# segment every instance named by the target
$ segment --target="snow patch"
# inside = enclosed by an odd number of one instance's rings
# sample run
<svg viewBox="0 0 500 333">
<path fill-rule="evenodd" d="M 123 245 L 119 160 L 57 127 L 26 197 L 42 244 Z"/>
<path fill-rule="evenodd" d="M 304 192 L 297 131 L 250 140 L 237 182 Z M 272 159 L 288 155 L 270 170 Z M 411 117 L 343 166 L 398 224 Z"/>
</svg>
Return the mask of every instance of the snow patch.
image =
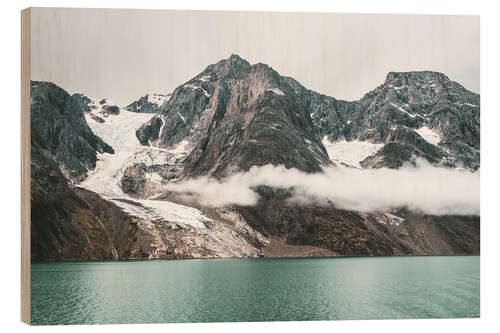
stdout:
<svg viewBox="0 0 500 333">
<path fill-rule="evenodd" d="M 441 140 L 441 137 L 429 128 L 425 126 L 413 131 L 420 135 L 423 139 L 429 143 L 434 145 L 438 145 Z"/>
<path fill-rule="evenodd" d="M 191 84 L 186 84 L 183 86 L 191 89 L 196 90 L 198 89 L 201 90 L 203 94 L 207 97 L 210 97 L 211 96 L 206 90 L 199 86 Z"/>
<path fill-rule="evenodd" d="M 366 158 L 378 152 L 383 146 L 383 144 L 376 144 L 357 140 L 349 141 L 341 140 L 343 141 L 330 142 L 325 135 L 322 142 L 326 149 L 330 160 L 339 163 L 343 163 L 350 166 L 361 167 L 360 162 Z"/>
<path fill-rule="evenodd" d="M 145 173 L 145 175 L 144 175 L 146 180 L 149 181 L 160 184 L 163 180 L 163 178 L 158 173 L 154 172 L 152 173 Z"/>
<path fill-rule="evenodd" d="M 184 124 L 188 124 L 187 123 L 184 117 L 178 112 L 177 111 L 177 115 L 181 118 L 184 123 Z"/>
<path fill-rule="evenodd" d="M 211 222 L 212 220 L 206 216 L 198 209 L 166 201 L 156 200 L 133 200 L 141 205 L 125 202 L 121 200 L 110 200 L 120 207 L 127 213 L 131 215 L 145 220 L 154 221 L 160 221 L 162 220 L 174 223 L 178 225 L 189 226 L 196 229 L 206 229 L 205 222 Z"/>
<path fill-rule="evenodd" d="M 459 106 L 465 106 L 463 105 L 467 106 L 479 108 L 479 105 L 477 105 L 469 103 L 460 103 L 456 102 L 458 103 L 453 103 Z"/>
<path fill-rule="evenodd" d="M 159 116 L 161 121 L 162 121 L 162 125 L 161 125 L 159 130 L 158 133 L 158 140 L 160 140 L 163 129 L 166 123 L 166 122 L 163 115 L 160 112 Z"/>
<path fill-rule="evenodd" d="M 169 149 L 165 150 L 168 152 L 173 154 L 177 156 L 187 154 L 188 150 L 188 147 L 187 147 L 189 143 L 187 140 L 183 140 L 173 147 Z"/>
<path fill-rule="evenodd" d="M 387 213 L 383 213 L 390 219 L 391 219 L 391 222 L 397 225 L 398 225 L 406 220 L 405 219 L 386 212 Z"/>
<path fill-rule="evenodd" d="M 270 91 L 278 95 L 282 96 L 286 95 L 279 89 L 275 88 L 268 88 L 267 91 Z"/>
<path fill-rule="evenodd" d="M 419 115 L 417 115 L 409 113 L 409 112 L 401 107 L 394 103 L 390 103 L 391 105 L 400 111 L 406 114 L 412 118 L 418 117 L 423 118 Z"/>
<path fill-rule="evenodd" d="M 210 80 L 211 78 L 211 76 L 210 75 L 207 75 L 200 77 L 199 80 L 205 82 Z"/>
<path fill-rule="evenodd" d="M 387 224 L 391 225 L 398 226 L 402 223 L 405 222 L 405 219 L 395 215 L 385 212 L 381 212 L 383 213 L 375 213 L 374 216 L 376 221 L 382 224 Z"/>
</svg>

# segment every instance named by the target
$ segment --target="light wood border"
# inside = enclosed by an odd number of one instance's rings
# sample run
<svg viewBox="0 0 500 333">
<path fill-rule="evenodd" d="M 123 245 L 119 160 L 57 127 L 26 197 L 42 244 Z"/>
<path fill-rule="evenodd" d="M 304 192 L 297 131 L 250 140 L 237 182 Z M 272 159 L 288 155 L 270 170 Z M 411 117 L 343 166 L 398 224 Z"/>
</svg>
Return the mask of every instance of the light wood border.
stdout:
<svg viewBox="0 0 500 333">
<path fill-rule="evenodd" d="M 30 140 L 30 83 L 31 61 L 31 8 L 21 10 L 21 114 L 21 321 L 28 324 L 31 324 L 31 313 L 30 309 L 31 301 L 31 297 L 30 288 L 31 284 L 30 265 L 31 261 L 30 256 L 30 226 L 31 208 L 30 188 L 31 174 L 30 161 L 31 157 Z"/>
</svg>

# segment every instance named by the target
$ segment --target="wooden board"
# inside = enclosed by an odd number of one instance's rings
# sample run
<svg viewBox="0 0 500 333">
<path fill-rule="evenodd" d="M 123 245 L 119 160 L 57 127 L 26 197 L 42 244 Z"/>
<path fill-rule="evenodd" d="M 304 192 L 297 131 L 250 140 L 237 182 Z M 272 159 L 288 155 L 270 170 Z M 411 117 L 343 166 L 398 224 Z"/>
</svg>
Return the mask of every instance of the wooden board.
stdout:
<svg viewBox="0 0 500 333">
<path fill-rule="evenodd" d="M 30 111 L 30 84 L 31 62 L 31 11 L 29 8 L 21 11 L 21 54 L 22 58 L 21 65 L 21 320 L 29 325 L 31 320 L 30 302 L 31 298 L 30 287 L 30 193 Z"/>
</svg>

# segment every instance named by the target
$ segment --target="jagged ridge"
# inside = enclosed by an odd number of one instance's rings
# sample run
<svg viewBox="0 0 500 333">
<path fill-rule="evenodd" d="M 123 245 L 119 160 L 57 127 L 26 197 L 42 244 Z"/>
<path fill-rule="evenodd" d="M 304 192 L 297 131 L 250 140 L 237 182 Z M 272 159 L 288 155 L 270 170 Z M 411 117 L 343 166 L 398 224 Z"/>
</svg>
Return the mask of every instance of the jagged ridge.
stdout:
<svg viewBox="0 0 500 333">
<path fill-rule="evenodd" d="M 479 95 L 470 92 L 457 83 L 450 80 L 443 74 L 429 71 L 421 72 L 389 73 L 384 83 L 358 101 L 343 101 L 308 90 L 292 78 L 281 76 L 269 66 L 262 64 L 252 65 L 235 55 L 210 66 L 191 80 L 175 89 L 170 100 L 160 108 L 160 113 L 137 131 L 137 137 L 142 144 L 163 147 L 170 147 L 184 140 L 189 141 L 192 149 L 185 161 L 186 175 L 212 175 L 219 177 L 227 174 L 228 170 L 245 169 L 252 165 L 281 164 L 309 172 L 319 171 L 323 166 L 331 164 L 322 141 L 326 136 L 329 142 L 341 141 L 380 144 L 384 147 L 359 163 L 364 168 L 397 168 L 416 157 L 422 157 L 432 163 L 447 167 L 462 166 L 475 170 L 479 167 Z"/>
</svg>

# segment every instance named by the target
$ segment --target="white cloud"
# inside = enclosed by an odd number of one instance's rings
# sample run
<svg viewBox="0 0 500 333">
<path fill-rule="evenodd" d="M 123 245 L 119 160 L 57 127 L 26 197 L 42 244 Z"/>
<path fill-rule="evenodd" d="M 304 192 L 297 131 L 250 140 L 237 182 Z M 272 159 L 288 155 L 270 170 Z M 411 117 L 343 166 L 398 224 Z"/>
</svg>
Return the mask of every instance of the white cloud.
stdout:
<svg viewBox="0 0 500 333">
<path fill-rule="evenodd" d="M 405 166 L 397 170 L 391 169 L 360 169 L 341 167 L 328 167 L 320 173 L 308 174 L 295 169 L 287 169 L 283 166 L 271 166 L 253 167 L 247 172 L 240 172 L 221 180 L 205 177 L 192 179 L 179 183 L 167 185 L 165 190 L 194 195 L 203 204 L 211 206 L 238 205 L 250 206 L 258 203 L 259 195 L 252 189 L 259 185 L 264 185 L 280 188 L 293 188 L 294 195 L 290 200 L 302 204 L 321 204 L 329 201 L 339 208 L 360 211 L 375 211 L 393 208 L 406 207 L 412 210 L 430 214 L 443 215 L 441 214 L 479 215 L 480 207 L 480 173 L 457 169 L 448 169 L 435 167 L 420 159 L 415 166 Z"/>
</svg>

